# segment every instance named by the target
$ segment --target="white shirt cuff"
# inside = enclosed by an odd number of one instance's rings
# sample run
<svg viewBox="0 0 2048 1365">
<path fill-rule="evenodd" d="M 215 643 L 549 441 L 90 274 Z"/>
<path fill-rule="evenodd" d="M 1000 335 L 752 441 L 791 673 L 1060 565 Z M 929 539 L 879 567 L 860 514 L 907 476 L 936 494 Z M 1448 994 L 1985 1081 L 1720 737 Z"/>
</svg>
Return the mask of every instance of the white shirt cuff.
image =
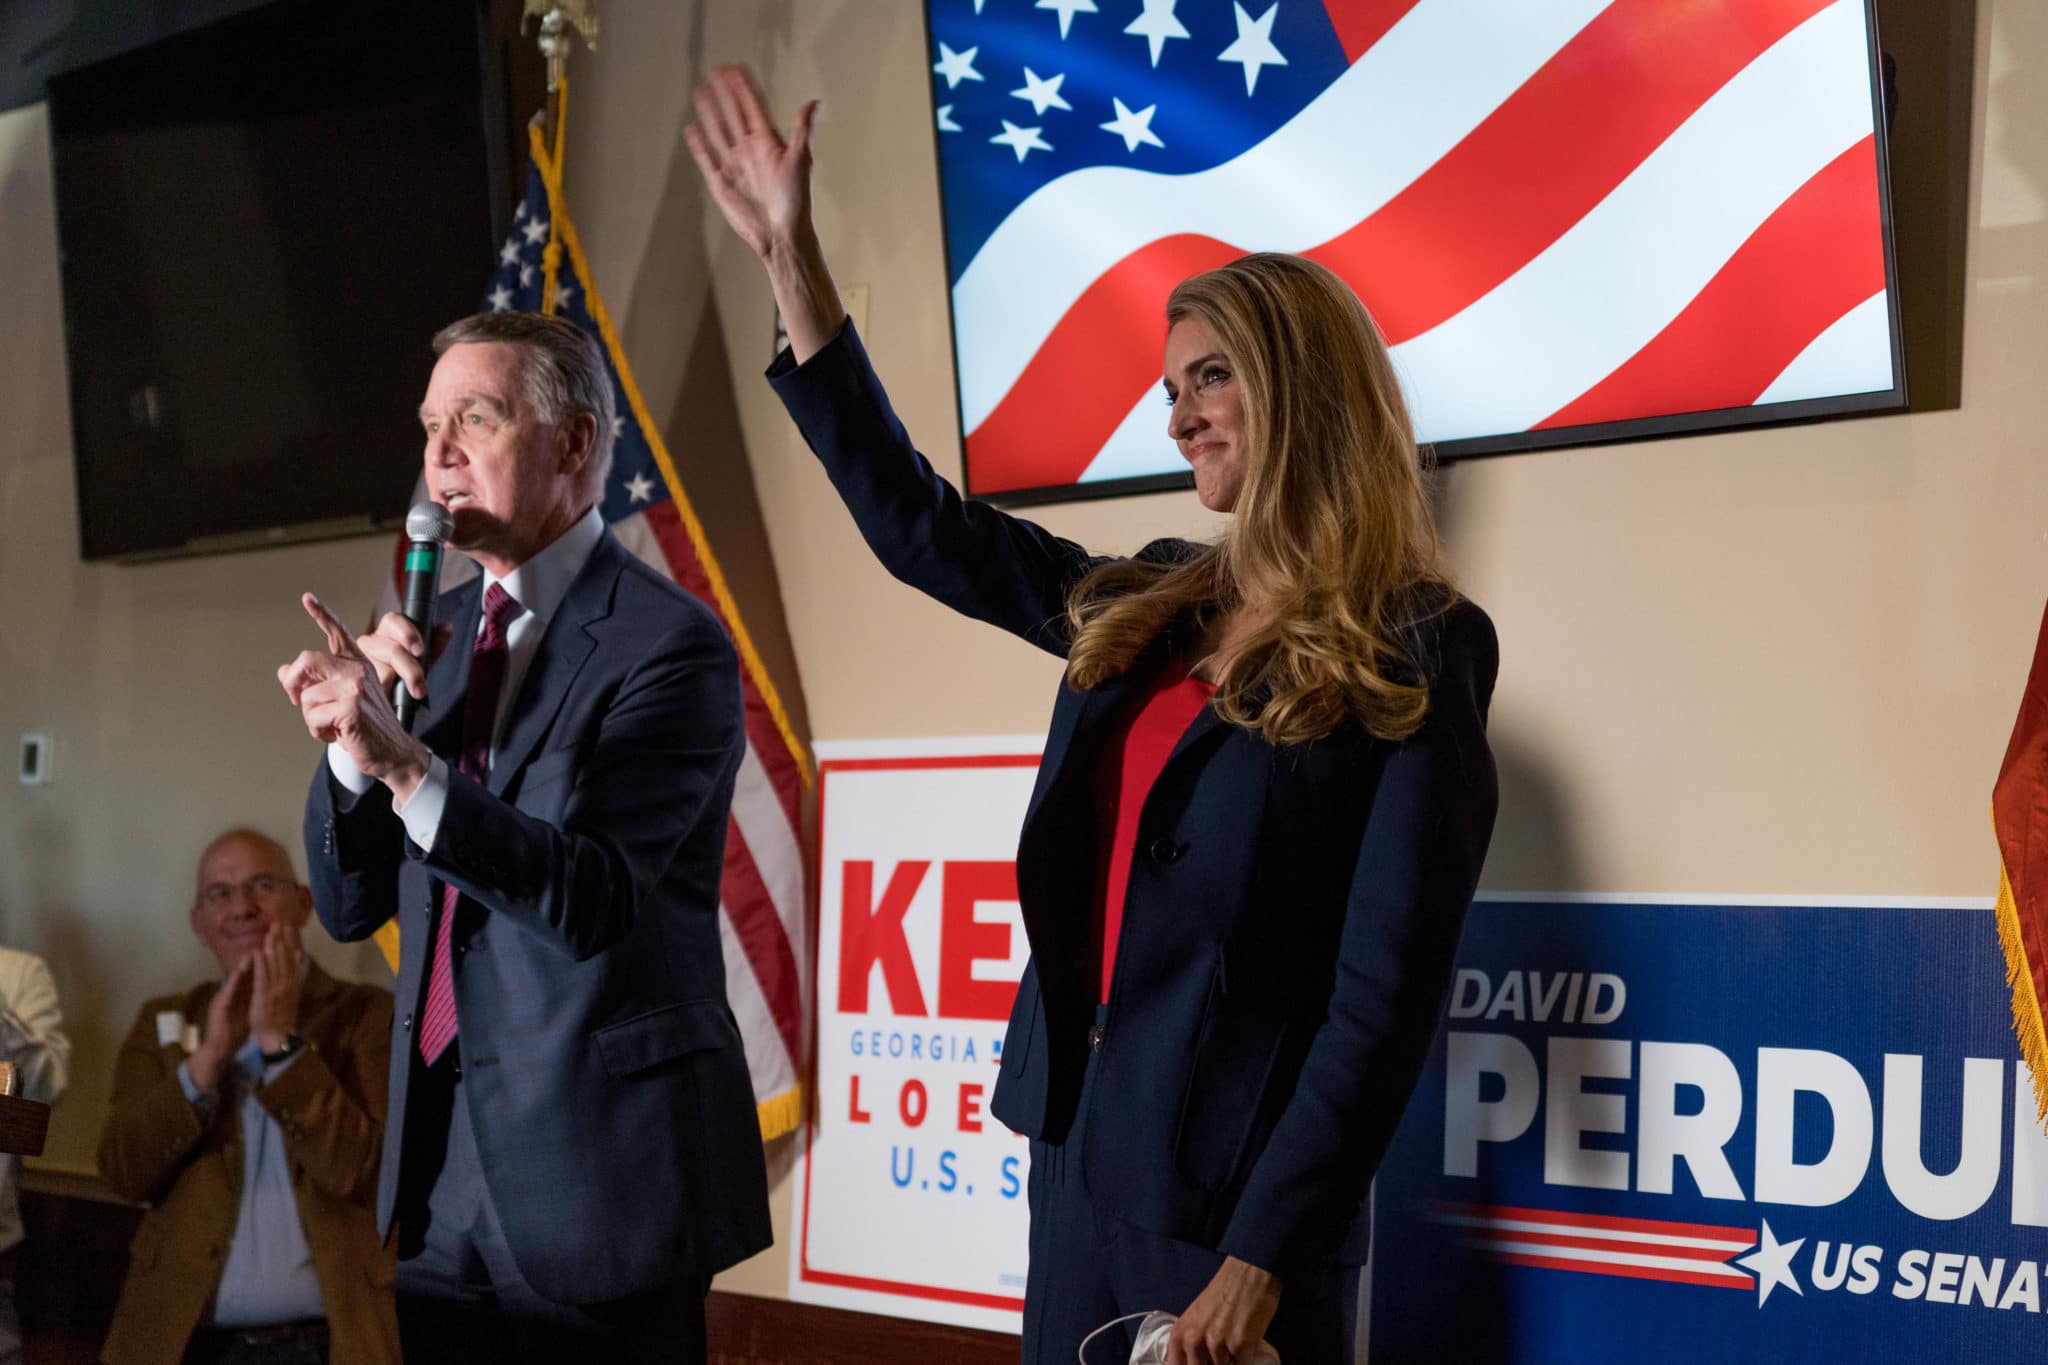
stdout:
<svg viewBox="0 0 2048 1365">
<path fill-rule="evenodd" d="M 374 780 L 362 772 L 354 762 L 343 746 L 338 743 L 330 743 L 327 747 L 326 757 L 331 774 L 339 784 L 356 796 L 362 796 L 374 784 Z"/>
<path fill-rule="evenodd" d="M 401 819 L 411 840 L 425 852 L 432 849 L 445 806 L 449 785 L 448 767 L 440 756 L 431 757 L 429 768 L 409 799 L 401 806 L 394 804 L 394 809 Z"/>
</svg>

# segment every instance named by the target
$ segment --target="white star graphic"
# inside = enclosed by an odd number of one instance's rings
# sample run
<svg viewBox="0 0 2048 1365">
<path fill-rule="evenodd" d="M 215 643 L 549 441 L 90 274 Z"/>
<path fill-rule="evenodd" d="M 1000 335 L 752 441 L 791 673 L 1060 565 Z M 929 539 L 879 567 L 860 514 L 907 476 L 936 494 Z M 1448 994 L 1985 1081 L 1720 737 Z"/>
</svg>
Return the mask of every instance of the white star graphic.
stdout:
<svg viewBox="0 0 2048 1365">
<path fill-rule="evenodd" d="M 566 308 L 575 296 L 575 289 L 564 283 L 558 283 L 556 294 L 556 304 L 558 308 Z"/>
<path fill-rule="evenodd" d="M 953 104 L 937 106 L 937 130 L 943 132 L 958 132 L 963 130 L 953 119 L 951 115 Z"/>
<path fill-rule="evenodd" d="M 973 62 L 978 52 L 978 46 L 970 48 L 963 52 L 956 52 L 947 45 L 940 42 L 941 60 L 934 64 L 933 70 L 946 78 L 949 90 L 955 88 L 963 80 L 979 81 L 984 79 L 980 73 L 974 69 Z"/>
<path fill-rule="evenodd" d="M 522 288 L 531 286 L 535 267 L 530 264 L 522 264 L 520 268 L 519 280 Z"/>
<path fill-rule="evenodd" d="M 642 471 L 625 484 L 631 503 L 652 502 L 653 484 Z"/>
<path fill-rule="evenodd" d="M 528 243 L 537 245 L 546 242 L 549 231 L 549 225 L 547 221 L 536 217 L 527 223 L 522 230 L 526 237 Z"/>
<path fill-rule="evenodd" d="M 1010 147 L 1016 152 L 1018 162 L 1022 162 L 1030 151 L 1039 150 L 1052 151 L 1053 147 L 1041 138 L 1041 129 L 1037 127 L 1021 128 L 1004 118 L 1003 123 L 1005 132 L 991 138 L 989 142 Z"/>
<path fill-rule="evenodd" d="M 517 223 L 524 219 L 527 212 L 527 206 L 523 200 L 515 209 L 514 222 Z"/>
<path fill-rule="evenodd" d="M 508 267 L 518 262 L 519 248 L 517 244 L 509 238 L 502 247 L 499 256 L 502 264 Z"/>
<path fill-rule="evenodd" d="M 501 286 L 491 291 L 488 297 L 492 311 L 505 311 L 511 309 L 512 299 L 511 291 L 506 286 Z"/>
<path fill-rule="evenodd" d="M 1073 15 L 1078 12 L 1098 13 L 1097 0 L 1037 0 L 1036 8 L 1056 11 L 1059 17 L 1061 38 L 1063 42 L 1067 37 Z"/>
<path fill-rule="evenodd" d="M 1167 39 L 1188 39 L 1192 36 L 1174 13 L 1178 0 L 1143 0 L 1144 9 L 1140 16 L 1123 30 L 1125 34 L 1143 36 L 1149 40 L 1151 64 L 1156 69 Z"/>
<path fill-rule="evenodd" d="M 1251 19 L 1241 3 L 1234 4 L 1238 32 L 1236 40 L 1217 56 L 1219 61 L 1237 62 L 1243 66 L 1248 96 L 1253 94 L 1260 69 L 1265 65 L 1288 65 L 1287 60 L 1272 43 L 1270 33 L 1278 8 L 1277 0 L 1256 20 Z"/>
<path fill-rule="evenodd" d="M 1774 1287 L 1781 1283 L 1803 1298 L 1803 1290 L 1791 1266 L 1792 1258 L 1805 1239 L 1801 1238 L 1782 1243 L 1777 1240 L 1768 1222 L 1764 1220 L 1761 1231 L 1762 1240 L 1758 1250 L 1736 1260 L 1735 1264 L 1751 1270 L 1757 1275 L 1759 1308 L 1767 1301 Z"/>
<path fill-rule="evenodd" d="M 625 426 L 625 418 L 621 415 L 615 415 L 611 424 L 614 440 L 623 434 Z"/>
<path fill-rule="evenodd" d="M 1064 73 L 1055 75 L 1048 79 L 1040 79 L 1030 67 L 1024 67 L 1025 87 L 1010 92 L 1012 97 L 1030 102 L 1033 106 L 1035 114 L 1042 118 L 1048 108 L 1056 108 L 1071 111 L 1072 107 L 1058 91 L 1065 78 Z"/>
<path fill-rule="evenodd" d="M 1128 152 L 1134 152 L 1140 144 L 1161 147 L 1165 144 L 1150 128 L 1150 122 L 1156 110 L 1156 104 L 1134 113 L 1119 99 L 1113 97 L 1116 119 L 1099 125 L 1102 129 L 1124 138 Z"/>
</svg>

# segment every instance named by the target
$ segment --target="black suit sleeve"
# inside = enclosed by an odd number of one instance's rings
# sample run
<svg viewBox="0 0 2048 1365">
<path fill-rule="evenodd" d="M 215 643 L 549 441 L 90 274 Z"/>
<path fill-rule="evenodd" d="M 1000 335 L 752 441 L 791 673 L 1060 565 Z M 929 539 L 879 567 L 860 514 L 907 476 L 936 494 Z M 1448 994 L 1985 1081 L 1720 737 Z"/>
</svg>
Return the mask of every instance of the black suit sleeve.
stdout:
<svg viewBox="0 0 2048 1365">
<path fill-rule="evenodd" d="M 402 823 L 392 808 L 389 790 L 379 782 L 360 795 L 351 794 L 334 779 L 323 750 L 310 785 L 303 831 L 316 912 L 325 930 L 338 941 L 348 942 L 367 938 L 397 913 L 397 873 L 406 845 Z"/>
<path fill-rule="evenodd" d="M 770 382 L 829 476 L 877 558 L 893 576 L 968 616 L 1000 627 L 1064 658 L 1068 646 L 1065 613 L 1068 592 L 1095 562 L 1083 547 L 959 493 L 916 449 L 893 411 L 850 320 L 824 348 L 798 367 L 786 350 L 767 371 Z"/>
<path fill-rule="evenodd" d="M 1294 1093 L 1252 1171 L 1219 1249 L 1283 1277 L 1291 1267 L 1316 1264 L 1335 1251 L 1362 1202 L 1420 1074 L 1437 1028 L 1465 915 L 1477 885 L 1496 814 L 1498 779 L 1484 729 L 1499 656 L 1491 623 L 1477 607 L 1462 602 L 1441 619 L 1442 668 L 1432 683 L 1430 709 L 1419 731 L 1392 748 L 1378 783 L 1351 881 L 1332 998 L 1303 1065 Z"/>
<path fill-rule="evenodd" d="M 574 785 L 554 823 L 522 811 L 451 767 L 447 799 L 432 848 L 423 858 L 435 875 L 582 961 L 625 939 L 646 896 L 669 868 L 678 845 L 704 819 L 724 820 L 731 787 L 744 747 L 740 686 L 734 650 L 709 613 L 693 613 L 688 622 L 654 643 L 614 696 L 581 763 L 566 777 Z M 394 837 L 392 847 L 418 848 Z"/>
</svg>

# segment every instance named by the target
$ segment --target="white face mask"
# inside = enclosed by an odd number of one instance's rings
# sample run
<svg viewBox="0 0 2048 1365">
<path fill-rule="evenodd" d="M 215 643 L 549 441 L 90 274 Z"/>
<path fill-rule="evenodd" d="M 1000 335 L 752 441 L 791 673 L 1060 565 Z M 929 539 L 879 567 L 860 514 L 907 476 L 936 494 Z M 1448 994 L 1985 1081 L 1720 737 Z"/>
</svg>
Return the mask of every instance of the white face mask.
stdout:
<svg viewBox="0 0 2048 1365">
<path fill-rule="evenodd" d="M 1134 1348 L 1129 1358 L 1129 1365 L 1165 1365 L 1169 1335 L 1177 1317 L 1161 1310 L 1142 1314 L 1134 1313 L 1113 1320 L 1096 1329 L 1083 1340 L 1079 1351 L 1080 1365 L 1091 1365 L 1087 1355 L 1088 1346 L 1104 1333 L 1123 1323 L 1142 1318 L 1136 1333 Z M 1281 1365 L 1279 1354 L 1262 1340 L 1246 1354 L 1237 1358 L 1235 1365 Z"/>
</svg>

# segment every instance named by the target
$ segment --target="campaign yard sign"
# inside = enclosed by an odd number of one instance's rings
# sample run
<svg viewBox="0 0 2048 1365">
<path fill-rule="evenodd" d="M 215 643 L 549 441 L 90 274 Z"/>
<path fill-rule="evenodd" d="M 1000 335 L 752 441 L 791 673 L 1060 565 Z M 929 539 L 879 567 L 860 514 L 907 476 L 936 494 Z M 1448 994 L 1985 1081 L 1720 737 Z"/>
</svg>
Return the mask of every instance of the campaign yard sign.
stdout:
<svg viewBox="0 0 2048 1365">
<path fill-rule="evenodd" d="M 1371 1360 L 1583 1364 L 1780 1361 L 2048 1361 L 2048 1139 L 2033 1120 L 2032 1090 L 2011 1033 L 2003 962 L 1986 902 L 1795 903 L 1520 898 L 1483 901 L 1472 909 L 1439 1041 L 1376 1184 Z"/>
<path fill-rule="evenodd" d="M 1016 899 L 1014 856 L 1044 737 L 819 743 L 820 847 L 813 1098 L 795 1172 L 797 1196 L 789 1294 L 799 1301 L 1009 1332 L 1019 1332 L 1028 1243 L 1028 1144 L 987 1114 L 1008 1015 L 1028 953 Z"/>
</svg>

